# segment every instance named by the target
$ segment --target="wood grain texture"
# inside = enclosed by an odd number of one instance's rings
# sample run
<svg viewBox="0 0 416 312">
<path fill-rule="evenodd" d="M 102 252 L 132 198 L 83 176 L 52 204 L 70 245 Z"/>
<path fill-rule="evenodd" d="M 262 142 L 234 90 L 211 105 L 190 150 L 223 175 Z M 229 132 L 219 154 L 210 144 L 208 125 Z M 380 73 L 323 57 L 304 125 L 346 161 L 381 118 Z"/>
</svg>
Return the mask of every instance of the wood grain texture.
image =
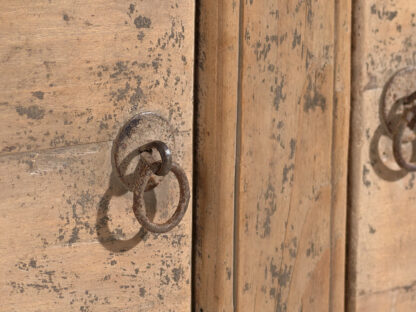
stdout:
<svg viewBox="0 0 416 312">
<path fill-rule="evenodd" d="M 96 1 L 0 1 L 0 136 L 0 289 L 0 311 L 189 311 L 191 303 L 191 274 L 192 208 L 188 210 L 180 225 L 169 233 L 157 235 L 150 234 L 141 229 L 132 212 L 132 196 L 123 189 L 114 174 L 111 161 L 111 142 L 126 120 L 141 111 L 153 111 L 167 119 L 175 130 L 174 160 L 183 166 L 192 185 L 193 70 L 194 64 L 194 1 Z M 146 195 L 149 215 L 154 216 L 156 223 L 166 219 L 173 211 L 173 203 L 177 201 L 178 185 L 170 175 L 155 191 Z"/>
<path fill-rule="evenodd" d="M 2 199 L 0 206 L 0 221 L 2 234 L 0 238 L 0 267 L 1 311 L 189 311 L 190 299 L 190 274 L 191 214 L 187 213 L 182 223 L 170 233 L 159 235 L 150 234 L 141 229 L 132 211 L 132 194 L 124 189 L 111 171 L 110 143 L 104 142 L 51 150 L 44 152 L 21 153 L 0 158 L 0 195 Z M 172 178 L 147 195 L 148 210 L 158 223 L 169 215 L 168 203 L 177 199 L 172 189 L 177 185 Z"/>
<path fill-rule="evenodd" d="M 181 121 L 182 116 L 191 116 L 193 107 L 182 103 L 189 103 L 193 91 L 194 1 L 114 1 L 75 2 L 71 0 L 56 1 L 38 0 L 29 2 L 20 0 L 16 1 L 0 1 L 0 64 L 2 74 L 0 78 L 0 132 L 2 136 L 0 143 L 0 153 L 28 151 L 101 141 L 111 140 L 127 118 L 141 111 L 169 112 L 168 119 L 177 119 L 176 124 L 178 131 L 189 131 L 189 123 Z"/>
<path fill-rule="evenodd" d="M 197 139 L 196 143 L 197 157 L 196 177 L 197 181 L 197 203 L 195 211 L 196 216 L 195 281 L 194 288 L 195 304 L 195 311 L 233 311 L 233 258 L 234 212 L 235 153 L 237 106 L 239 15 L 239 1 L 217 0 L 202 0 L 200 4 L 199 11 L 197 85 Z"/>
<path fill-rule="evenodd" d="M 416 307 L 416 252 L 414 247 L 416 240 L 416 216 L 413 209 L 413 204 L 415 197 L 413 183 L 415 176 L 401 171 L 395 163 L 392 153 L 392 143 L 381 123 L 379 111 L 382 99 L 383 88 L 390 78 L 400 69 L 415 66 L 416 28 L 415 16 L 416 8 L 413 1 L 366 0 L 356 2 L 353 9 L 354 18 L 353 55 L 353 104 L 350 181 L 350 204 L 349 277 L 348 311 L 414 311 Z M 411 148 L 408 144 L 403 147 L 406 152 L 411 152 Z M 413 79 L 410 83 L 414 92 L 416 86 Z M 395 96 L 403 96 L 398 89 Z"/>
<path fill-rule="evenodd" d="M 238 233 L 236 242 L 237 272 L 236 285 L 237 311 L 342 311 L 344 298 L 344 266 L 347 154 L 348 149 L 350 16 L 345 11 L 351 6 L 349 1 L 271 1 L 244 1 L 242 12 L 241 93 L 240 154 L 237 212 Z"/>
</svg>

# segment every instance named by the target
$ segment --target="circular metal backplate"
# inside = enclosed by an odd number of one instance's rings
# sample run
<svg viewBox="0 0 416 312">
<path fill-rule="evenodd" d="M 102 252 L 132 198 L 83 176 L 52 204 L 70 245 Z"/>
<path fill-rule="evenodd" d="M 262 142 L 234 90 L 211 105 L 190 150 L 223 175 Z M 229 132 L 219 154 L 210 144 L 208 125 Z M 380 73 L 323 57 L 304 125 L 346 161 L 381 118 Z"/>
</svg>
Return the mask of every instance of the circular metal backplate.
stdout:
<svg viewBox="0 0 416 312">
<path fill-rule="evenodd" d="M 120 181 L 124 184 L 126 188 L 132 191 L 134 183 L 134 175 L 135 169 L 138 163 L 139 151 L 140 147 L 152 141 L 158 140 L 164 142 L 173 153 L 175 150 L 175 145 L 174 132 L 168 121 L 162 117 L 152 112 L 143 112 L 133 117 L 122 127 L 113 143 L 112 153 L 113 157 L 113 164 Z M 153 177 L 149 184 L 147 190 L 156 186 L 162 177 Z"/>
<path fill-rule="evenodd" d="M 383 126 L 387 132 L 391 137 L 403 113 L 403 105 L 398 102 L 398 100 L 411 94 L 416 90 L 416 67 L 407 67 L 396 72 L 389 80 L 384 88 L 383 93 L 381 98 L 380 113 Z M 404 141 L 408 141 L 414 139 L 405 134 Z"/>
</svg>

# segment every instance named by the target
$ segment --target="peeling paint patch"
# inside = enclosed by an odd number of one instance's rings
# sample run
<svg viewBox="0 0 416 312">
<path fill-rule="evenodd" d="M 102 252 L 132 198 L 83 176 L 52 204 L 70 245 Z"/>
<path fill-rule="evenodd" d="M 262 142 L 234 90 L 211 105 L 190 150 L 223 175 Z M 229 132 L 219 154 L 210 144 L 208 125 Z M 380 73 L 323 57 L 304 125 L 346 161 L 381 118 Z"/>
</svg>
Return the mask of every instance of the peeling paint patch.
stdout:
<svg viewBox="0 0 416 312">
<path fill-rule="evenodd" d="M 135 5 L 134 4 L 130 4 L 129 9 L 129 13 L 132 14 L 134 13 L 135 9 Z"/>
<path fill-rule="evenodd" d="M 32 95 L 37 98 L 41 100 L 43 100 L 44 96 L 44 92 L 40 91 L 35 91 L 37 92 L 32 92 Z"/>
<path fill-rule="evenodd" d="M 370 171 L 369 170 L 365 165 L 363 165 L 362 178 L 363 183 L 367 188 L 371 186 L 371 182 L 367 177 Z"/>
<path fill-rule="evenodd" d="M 151 19 L 140 15 L 134 19 L 134 23 L 136 27 L 137 28 L 139 29 L 144 28 L 150 28 L 151 24 Z"/>
<path fill-rule="evenodd" d="M 290 154 L 289 159 L 293 159 L 295 153 L 296 147 L 296 140 L 292 138 L 290 141 Z"/>
<path fill-rule="evenodd" d="M 304 110 L 305 112 L 309 112 L 310 110 L 314 111 L 317 107 L 321 108 L 322 112 L 324 112 L 326 108 L 326 99 L 324 95 L 320 93 L 315 83 L 312 83 L 310 76 L 309 78 L 309 82 L 307 90 L 305 93 L 304 98 Z"/>
<path fill-rule="evenodd" d="M 286 93 L 285 95 L 283 91 L 285 84 L 285 77 L 282 77 L 280 82 L 275 88 L 274 93 L 273 105 L 276 111 L 280 110 L 279 109 L 280 103 L 286 99 Z M 277 79 L 276 77 L 276 81 L 277 83 Z"/>
<path fill-rule="evenodd" d="M 376 15 L 377 15 L 379 19 L 386 19 L 390 21 L 397 17 L 398 12 L 397 11 L 393 11 L 387 10 L 384 6 L 381 10 L 377 8 L 376 4 L 373 4 L 371 8 L 371 14 Z"/>
<path fill-rule="evenodd" d="M 289 182 L 292 183 L 294 177 L 292 172 L 292 175 L 290 177 L 290 182 L 289 179 L 289 172 L 293 170 L 294 170 L 294 164 L 288 165 L 290 166 L 285 165 L 283 169 L 282 180 L 282 186 L 281 193 L 283 193 L 285 189 L 285 183 Z"/>
<path fill-rule="evenodd" d="M 28 107 L 18 106 L 16 108 L 16 112 L 21 116 L 25 116 L 30 119 L 39 120 L 43 118 L 45 114 L 45 110 L 40 107 L 36 105 L 33 105 Z"/>
<path fill-rule="evenodd" d="M 297 45 L 300 45 L 301 43 L 301 34 L 298 34 L 298 32 L 296 28 L 295 31 L 293 35 L 292 48 L 293 49 L 295 49 Z"/>
<path fill-rule="evenodd" d="M 371 234 L 375 234 L 376 233 L 376 229 L 371 225 L 369 223 L 368 227 L 369 225 L 369 233 Z"/>
<path fill-rule="evenodd" d="M 184 275 L 184 271 L 182 267 L 183 266 L 181 266 L 177 268 L 173 268 L 172 271 L 173 275 L 173 279 L 177 284 L 180 280 Z"/>
</svg>

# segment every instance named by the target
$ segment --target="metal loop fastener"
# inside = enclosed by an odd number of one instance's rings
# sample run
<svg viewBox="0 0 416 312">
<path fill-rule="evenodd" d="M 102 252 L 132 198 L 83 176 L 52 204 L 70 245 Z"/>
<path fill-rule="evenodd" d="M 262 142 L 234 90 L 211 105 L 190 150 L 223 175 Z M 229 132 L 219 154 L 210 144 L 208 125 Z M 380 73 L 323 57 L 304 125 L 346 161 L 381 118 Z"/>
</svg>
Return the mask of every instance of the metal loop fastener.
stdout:
<svg viewBox="0 0 416 312">
<path fill-rule="evenodd" d="M 414 92 L 414 82 L 416 78 L 416 67 L 406 67 L 399 70 L 388 80 L 383 89 L 380 99 L 379 113 L 381 124 L 387 135 L 392 138 L 397 126 L 397 117 L 402 114 L 403 110 L 413 104 L 414 106 L 416 99 L 416 92 Z M 402 138 L 407 142 L 406 138 Z"/>
<path fill-rule="evenodd" d="M 147 186 L 147 190 L 152 189 L 158 185 L 163 178 L 163 175 L 167 174 L 172 160 L 171 150 L 175 150 L 175 145 L 174 130 L 166 119 L 152 112 L 144 112 L 134 116 L 122 126 L 113 142 L 112 151 L 112 162 L 116 175 L 128 191 L 133 191 L 136 170 L 137 166 L 136 159 L 143 157 L 149 159 L 149 163 L 154 161 L 151 156 L 152 149 L 156 149 L 160 153 L 160 157 L 162 161 L 161 167 L 154 170 L 155 174 L 149 181 Z"/>
<path fill-rule="evenodd" d="M 170 150 L 166 144 L 164 142 L 160 141 L 153 141 L 151 142 L 146 144 L 140 147 L 139 148 L 139 153 L 147 152 L 152 153 L 153 148 L 157 149 L 159 153 L 161 158 L 161 162 L 159 162 L 159 167 L 155 169 L 154 169 L 153 173 L 159 176 L 164 176 L 168 174 L 171 169 L 172 163 L 172 155 Z"/>
<path fill-rule="evenodd" d="M 138 177 L 134 186 L 133 193 L 134 191 L 133 204 L 133 210 L 138 221 L 147 231 L 158 233 L 164 233 L 169 231 L 177 225 L 182 219 L 188 207 L 190 196 L 190 192 L 188 180 L 184 171 L 177 163 L 173 162 L 172 161 L 170 171 L 172 171 L 178 181 L 180 194 L 178 205 L 174 213 L 169 220 L 162 224 L 157 224 L 153 222 L 147 217 L 144 202 L 144 194 L 146 186 L 152 174 L 161 166 L 160 160 L 150 164 L 141 158 L 140 157 L 138 171 Z"/>
<path fill-rule="evenodd" d="M 143 229 L 150 232 L 161 233 L 168 232 L 181 221 L 187 209 L 190 198 L 190 189 L 188 180 L 184 171 L 177 163 L 172 162 L 172 153 L 168 145 L 175 151 L 174 132 L 167 120 L 156 114 L 151 112 L 145 112 L 137 115 L 132 118 L 122 127 L 114 140 L 112 150 L 112 161 L 116 175 L 121 183 L 128 190 L 134 192 L 133 201 L 133 210 L 138 221 L 142 225 Z M 160 182 L 171 170 L 178 181 L 180 194 L 178 206 L 169 220 L 162 224 L 157 224 L 149 220 L 147 216 L 144 201 L 144 193 L 158 186 Z M 160 155 L 160 160 L 156 160 L 153 154 L 154 148 Z M 138 164 L 134 161 L 138 155 Z M 134 170 L 131 169 L 135 166 Z"/>
<path fill-rule="evenodd" d="M 402 143 L 402 137 L 405 129 L 408 125 L 408 121 L 404 118 L 402 118 L 397 127 L 393 135 L 393 154 L 396 161 L 399 166 L 404 169 L 410 172 L 415 171 L 416 171 L 416 164 L 413 164 L 406 161 L 403 156 L 401 147 Z"/>
</svg>

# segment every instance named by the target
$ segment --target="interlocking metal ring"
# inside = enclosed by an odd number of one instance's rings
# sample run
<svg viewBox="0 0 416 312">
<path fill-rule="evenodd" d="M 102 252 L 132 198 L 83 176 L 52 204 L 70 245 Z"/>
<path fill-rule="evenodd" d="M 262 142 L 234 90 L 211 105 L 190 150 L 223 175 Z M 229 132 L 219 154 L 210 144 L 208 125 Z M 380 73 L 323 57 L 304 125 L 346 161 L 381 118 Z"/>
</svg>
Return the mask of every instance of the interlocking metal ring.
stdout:
<svg viewBox="0 0 416 312">
<path fill-rule="evenodd" d="M 169 219 L 169 220 L 161 224 L 157 224 L 153 222 L 147 217 L 144 202 L 144 194 L 146 186 L 151 176 L 157 169 L 161 167 L 161 160 L 150 164 L 140 157 L 138 168 L 138 175 L 133 190 L 134 194 L 133 201 L 133 210 L 138 221 L 147 231 L 158 233 L 164 233 L 169 231 L 177 225 L 182 219 L 187 209 L 189 203 L 190 193 L 188 180 L 184 171 L 177 163 L 173 162 L 172 161 L 170 171 L 172 171 L 178 181 L 180 194 L 178 205 L 173 215 Z"/>
<path fill-rule="evenodd" d="M 171 153 L 169 147 L 175 149 L 175 144 L 174 131 L 167 120 L 157 114 L 150 112 L 144 112 L 134 116 L 122 126 L 113 142 L 112 151 L 112 162 L 116 175 L 120 181 L 128 190 L 133 191 L 134 177 L 132 174 L 132 166 L 136 164 L 135 159 L 145 151 L 149 151 L 156 148 L 160 154 L 162 161 L 161 167 L 155 170 L 156 175 L 151 178 L 147 186 L 147 191 L 157 186 L 162 179 L 161 177 L 169 172 L 169 168 L 171 160 Z"/>
<path fill-rule="evenodd" d="M 396 161 L 399 166 L 404 169 L 410 172 L 416 171 L 416 164 L 413 164 L 406 161 L 403 156 L 401 147 L 402 145 L 402 139 L 404 131 L 408 126 L 409 128 L 409 123 L 411 123 L 415 121 L 413 116 L 407 116 L 410 115 L 414 115 L 412 114 L 407 114 L 405 113 L 401 119 L 394 132 L 393 137 L 393 154 Z M 408 119 L 411 118 L 410 120 Z"/>
<path fill-rule="evenodd" d="M 139 148 L 139 153 L 142 153 L 147 152 L 152 153 L 153 148 L 157 149 L 159 153 L 161 158 L 161 162 L 159 163 L 159 167 L 154 170 L 153 173 L 159 176 L 164 176 L 168 174 L 171 169 L 172 163 L 172 159 L 171 152 L 167 145 L 163 142 L 159 141 L 153 141 L 144 145 Z"/>
<path fill-rule="evenodd" d="M 133 210 L 138 221 L 146 231 L 158 233 L 164 233 L 169 231 L 181 221 L 187 209 L 190 198 L 190 193 L 189 182 L 183 169 L 176 163 L 172 162 L 172 153 L 168 146 L 175 147 L 174 132 L 167 121 L 157 114 L 150 112 L 145 112 L 132 117 L 120 130 L 113 143 L 112 152 L 112 161 L 116 175 L 125 188 L 133 192 Z M 147 216 L 144 201 L 144 192 L 148 191 L 158 186 L 159 182 L 171 171 L 173 172 L 178 181 L 180 194 L 178 205 L 174 213 L 169 220 L 162 224 L 157 224 L 151 221 Z M 153 150 L 158 150 L 161 161 L 157 161 L 153 154 Z M 138 156 L 139 160 L 137 164 L 133 160 Z M 130 169 L 135 164 L 135 171 Z"/>
</svg>

